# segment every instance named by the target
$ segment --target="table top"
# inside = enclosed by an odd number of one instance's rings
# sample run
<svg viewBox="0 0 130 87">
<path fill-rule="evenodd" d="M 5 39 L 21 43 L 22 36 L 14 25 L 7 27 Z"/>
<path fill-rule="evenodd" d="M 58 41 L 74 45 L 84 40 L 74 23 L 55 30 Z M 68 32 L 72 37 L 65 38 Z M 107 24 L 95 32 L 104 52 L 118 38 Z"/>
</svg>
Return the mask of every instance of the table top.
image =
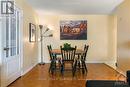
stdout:
<svg viewBox="0 0 130 87">
<path fill-rule="evenodd" d="M 59 49 L 53 49 L 51 52 L 58 55 L 61 55 L 61 50 Z M 74 54 L 78 55 L 83 53 L 84 51 L 81 49 L 76 49 L 76 53 Z"/>
</svg>

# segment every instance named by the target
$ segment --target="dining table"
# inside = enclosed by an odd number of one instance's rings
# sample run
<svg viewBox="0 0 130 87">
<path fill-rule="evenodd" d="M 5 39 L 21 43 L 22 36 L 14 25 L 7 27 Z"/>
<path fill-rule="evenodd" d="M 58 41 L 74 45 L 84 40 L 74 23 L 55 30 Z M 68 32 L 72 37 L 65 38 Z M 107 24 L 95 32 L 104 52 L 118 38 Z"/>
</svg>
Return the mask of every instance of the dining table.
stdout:
<svg viewBox="0 0 130 87">
<path fill-rule="evenodd" d="M 61 55 L 61 50 L 59 49 L 52 49 L 51 52 L 52 54 Z M 81 55 L 84 51 L 81 49 L 76 49 L 75 55 Z"/>
<path fill-rule="evenodd" d="M 61 53 L 61 49 L 52 49 L 51 52 L 52 54 L 56 55 L 57 58 L 57 55 L 63 55 Z M 76 49 L 75 56 L 76 54 L 79 60 L 80 56 L 81 55 L 84 53 L 84 50 L 80 49 Z"/>
</svg>

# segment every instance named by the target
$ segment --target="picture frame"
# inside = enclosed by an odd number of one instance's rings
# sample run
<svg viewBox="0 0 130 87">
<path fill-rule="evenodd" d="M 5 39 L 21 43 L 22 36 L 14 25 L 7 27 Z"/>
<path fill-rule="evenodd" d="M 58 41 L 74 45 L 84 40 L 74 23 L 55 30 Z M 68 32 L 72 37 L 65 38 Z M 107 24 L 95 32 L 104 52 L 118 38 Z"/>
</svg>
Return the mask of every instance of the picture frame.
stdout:
<svg viewBox="0 0 130 87">
<path fill-rule="evenodd" d="M 61 20 L 60 23 L 60 40 L 87 40 L 87 20 Z"/>
<path fill-rule="evenodd" d="M 29 42 L 36 42 L 36 25 L 32 23 L 29 23 Z"/>
</svg>

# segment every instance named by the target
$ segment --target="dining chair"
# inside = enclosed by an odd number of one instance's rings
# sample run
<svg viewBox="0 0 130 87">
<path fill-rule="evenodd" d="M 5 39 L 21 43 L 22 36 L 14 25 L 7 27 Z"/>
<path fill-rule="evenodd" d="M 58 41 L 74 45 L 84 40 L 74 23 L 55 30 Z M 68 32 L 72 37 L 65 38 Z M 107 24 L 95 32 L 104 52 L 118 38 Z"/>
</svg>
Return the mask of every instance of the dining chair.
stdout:
<svg viewBox="0 0 130 87">
<path fill-rule="evenodd" d="M 76 46 L 73 48 L 65 48 L 61 46 L 60 45 L 62 58 L 61 69 L 61 74 L 63 75 L 65 70 L 67 70 L 65 66 L 65 65 L 69 63 L 70 65 L 71 63 L 71 68 L 73 76 L 74 76 L 76 70 L 75 69 L 75 63 L 76 59 L 75 61 L 75 55 L 77 46 Z"/>
<path fill-rule="evenodd" d="M 52 46 L 51 45 L 47 45 L 48 50 L 50 58 L 51 64 L 50 62 L 49 72 L 52 72 L 53 73 L 55 66 L 55 58 L 53 56 L 51 52 L 52 50 Z"/>
<path fill-rule="evenodd" d="M 85 69 L 86 73 L 88 71 L 87 68 L 86 63 L 85 63 L 88 50 L 89 46 L 90 45 L 85 45 L 84 47 L 84 51 L 81 55 L 81 59 L 80 57 L 82 68 L 82 70 L 83 74 Z"/>
<path fill-rule="evenodd" d="M 52 47 L 51 45 L 47 45 L 48 50 L 50 58 L 51 61 L 52 57 L 52 53 L 51 55 Z"/>
<path fill-rule="evenodd" d="M 60 68 L 61 63 L 60 62 L 61 58 L 59 57 L 57 57 L 57 55 L 52 53 L 51 50 L 52 52 L 52 46 L 51 45 L 47 45 L 47 46 L 49 53 L 51 64 L 50 62 L 49 72 L 51 72 L 53 74 L 56 70 L 57 68 L 58 70 L 58 66 Z M 58 61 L 58 65 L 57 67 L 57 63 Z"/>
</svg>

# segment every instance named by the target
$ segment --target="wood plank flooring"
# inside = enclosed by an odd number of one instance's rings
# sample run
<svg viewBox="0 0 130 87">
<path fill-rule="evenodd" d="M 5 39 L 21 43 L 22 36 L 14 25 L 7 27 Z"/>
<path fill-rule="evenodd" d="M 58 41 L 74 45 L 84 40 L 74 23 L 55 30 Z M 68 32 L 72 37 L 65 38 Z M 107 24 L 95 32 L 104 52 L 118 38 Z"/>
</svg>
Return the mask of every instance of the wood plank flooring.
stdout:
<svg viewBox="0 0 130 87">
<path fill-rule="evenodd" d="M 118 78 L 120 74 L 116 72 L 116 71 L 104 64 L 87 64 L 88 69 L 88 73 L 86 75 L 82 75 L 82 72 L 78 71 L 77 73 L 76 71 L 76 75 L 73 79 L 71 71 L 66 71 L 63 77 L 61 76 L 59 71 L 58 70 L 54 76 L 53 74 L 53 76 L 48 73 L 49 64 L 44 64 L 46 65 L 38 65 L 31 70 L 31 71 L 14 82 L 10 85 L 7 87 L 85 87 L 85 84 L 86 80 L 116 80 L 120 79 L 118 80 L 123 80 L 124 82 L 125 78 L 124 76 L 120 76 L 120 78 Z"/>
</svg>

